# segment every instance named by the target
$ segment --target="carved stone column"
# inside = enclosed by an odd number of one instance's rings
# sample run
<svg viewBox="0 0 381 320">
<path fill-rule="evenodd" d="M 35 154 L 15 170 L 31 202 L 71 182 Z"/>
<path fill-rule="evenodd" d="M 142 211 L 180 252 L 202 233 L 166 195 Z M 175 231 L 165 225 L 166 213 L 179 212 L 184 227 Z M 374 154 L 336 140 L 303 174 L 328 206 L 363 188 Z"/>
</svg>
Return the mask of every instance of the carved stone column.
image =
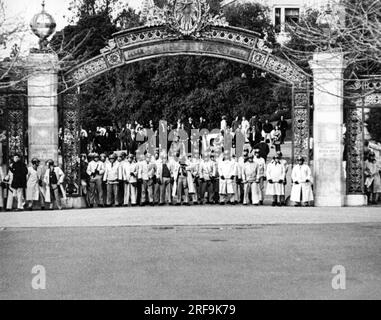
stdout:
<svg viewBox="0 0 381 320">
<path fill-rule="evenodd" d="M 343 74 L 346 67 L 346 63 L 342 53 L 334 52 L 321 52 L 315 54 L 310 64 L 313 73 L 314 87 L 314 175 L 315 206 L 319 207 L 340 207 L 344 206 L 346 193 L 345 186 L 343 159 L 344 144 L 343 137 L 343 107 L 344 87 Z"/>
<path fill-rule="evenodd" d="M 36 157 L 43 162 L 52 158 L 58 164 L 58 119 L 57 100 L 58 78 L 58 59 L 56 55 L 44 52 L 37 52 L 29 54 L 28 61 L 28 65 L 30 74 L 28 80 L 28 117 L 29 139 L 29 159 Z"/>
</svg>

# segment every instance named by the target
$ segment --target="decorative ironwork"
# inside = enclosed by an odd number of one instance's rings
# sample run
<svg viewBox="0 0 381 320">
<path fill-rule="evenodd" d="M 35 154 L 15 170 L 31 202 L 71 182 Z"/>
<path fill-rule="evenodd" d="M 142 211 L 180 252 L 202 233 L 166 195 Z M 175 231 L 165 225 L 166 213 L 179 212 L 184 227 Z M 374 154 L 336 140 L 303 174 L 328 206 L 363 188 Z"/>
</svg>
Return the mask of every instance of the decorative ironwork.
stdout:
<svg viewBox="0 0 381 320">
<path fill-rule="evenodd" d="M 185 36 L 198 35 L 202 30 L 212 25 L 227 26 L 228 24 L 224 16 L 212 16 L 210 12 L 210 7 L 207 0 L 169 0 L 167 5 L 162 8 L 156 7 L 152 1 L 151 7 L 146 9 L 146 26 L 154 26 L 165 25 L 169 28 Z"/>
<path fill-rule="evenodd" d="M 69 85 L 79 85 L 96 76 L 113 68 L 138 61 L 160 56 L 186 54 L 217 57 L 229 59 L 251 65 L 272 73 L 295 85 L 300 85 L 308 80 L 306 75 L 300 68 L 288 61 L 273 55 L 265 40 L 261 38 L 259 33 L 248 30 L 229 26 L 219 18 L 212 18 L 204 5 L 204 0 L 193 1 L 189 0 L 185 1 L 172 1 L 172 9 L 153 8 L 147 19 L 150 17 L 164 15 L 165 19 L 158 19 L 154 24 L 149 23 L 145 26 L 121 31 L 113 35 L 113 39 L 109 40 L 107 46 L 102 50 L 100 55 L 69 70 L 64 76 L 63 82 Z M 180 7 L 184 9 L 188 7 L 189 15 L 196 14 L 196 8 L 203 7 L 200 21 L 189 18 L 193 21 L 188 24 L 183 21 L 184 15 L 179 14 Z"/>
<path fill-rule="evenodd" d="M 8 163 L 11 158 L 16 154 L 19 154 L 23 156 L 27 159 L 27 133 L 26 135 L 27 127 L 27 99 L 24 92 L 19 92 L 15 93 L 0 93 L 0 140 L 2 155 L 2 163 Z"/>
<path fill-rule="evenodd" d="M 80 195 L 80 131 L 79 108 L 79 103 L 80 95 L 74 94 L 65 94 L 62 98 L 63 129 L 62 149 L 63 161 L 63 166 L 66 177 L 67 185 L 67 194 L 73 197 Z"/>
<path fill-rule="evenodd" d="M 295 105 L 299 107 L 308 107 L 309 105 L 309 98 L 307 93 L 296 93 L 295 96 Z"/>
<path fill-rule="evenodd" d="M 262 69 L 279 77 L 290 83 L 298 92 L 294 99 L 299 109 L 295 110 L 294 129 L 295 138 L 294 149 L 297 155 L 303 155 L 309 160 L 309 96 L 298 91 L 305 92 L 309 86 L 308 77 L 300 68 L 288 61 L 273 55 L 265 40 L 260 38 L 260 34 L 249 30 L 228 26 L 223 16 L 212 17 L 206 0 L 170 0 L 168 6 L 161 8 L 156 7 L 152 1 L 146 2 L 150 5 L 144 9 L 145 15 L 147 21 L 145 26 L 122 31 L 115 34 L 106 47 L 101 50 L 101 55 L 75 67 L 63 75 L 63 82 L 69 86 L 77 86 L 113 68 L 147 59 L 166 56 L 190 54 L 195 55 L 217 57 L 243 63 Z"/>
<path fill-rule="evenodd" d="M 25 124 L 25 117 L 24 110 L 20 109 L 16 110 L 8 110 L 8 142 L 9 158 L 13 157 L 15 154 L 19 154 L 24 155 L 25 147 L 25 130 L 24 132 Z"/>
<path fill-rule="evenodd" d="M 309 149 L 310 143 L 309 144 L 310 134 L 310 128 L 309 109 L 304 107 L 295 107 L 293 117 L 293 160 L 299 156 L 304 157 L 308 162 L 310 157 L 309 153 Z"/>
<path fill-rule="evenodd" d="M 365 194 L 364 179 L 364 147 L 365 137 L 364 129 L 365 109 L 378 107 L 381 108 L 381 79 L 377 78 L 368 80 L 355 79 L 346 83 L 346 96 L 348 97 L 346 101 L 346 145 L 347 149 L 345 154 L 347 162 L 347 193 L 350 195 Z"/>
<path fill-rule="evenodd" d="M 347 132 L 346 142 L 347 148 L 347 194 L 364 194 L 364 175 L 363 162 L 364 148 L 363 129 L 364 131 L 363 121 L 364 117 L 362 108 L 352 108 L 347 111 L 347 122 L 346 120 Z"/>
</svg>

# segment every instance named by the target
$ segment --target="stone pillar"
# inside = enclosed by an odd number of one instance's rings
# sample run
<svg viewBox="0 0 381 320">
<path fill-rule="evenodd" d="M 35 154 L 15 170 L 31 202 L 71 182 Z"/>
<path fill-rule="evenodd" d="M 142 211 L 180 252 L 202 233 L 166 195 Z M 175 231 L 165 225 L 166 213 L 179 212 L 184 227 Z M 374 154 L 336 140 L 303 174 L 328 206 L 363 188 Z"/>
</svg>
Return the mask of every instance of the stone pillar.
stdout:
<svg viewBox="0 0 381 320">
<path fill-rule="evenodd" d="M 55 54 L 43 52 L 32 52 L 28 58 L 28 65 L 30 72 L 28 80 L 28 119 L 29 141 L 29 160 L 35 157 L 41 160 L 42 163 L 50 159 L 54 160 L 57 165 L 58 161 L 58 100 L 57 96 L 58 86 L 58 59 Z"/>
<path fill-rule="evenodd" d="M 344 87 L 343 74 L 346 67 L 346 63 L 342 53 L 334 52 L 320 52 L 315 54 L 312 61 L 310 61 L 310 66 L 313 72 L 314 94 L 314 161 L 315 205 L 318 207 L 344 207 L 346 191 L 345 186 L 343 160 L 344 143 L 343 138 L 343 105 Z"/>
</svg>

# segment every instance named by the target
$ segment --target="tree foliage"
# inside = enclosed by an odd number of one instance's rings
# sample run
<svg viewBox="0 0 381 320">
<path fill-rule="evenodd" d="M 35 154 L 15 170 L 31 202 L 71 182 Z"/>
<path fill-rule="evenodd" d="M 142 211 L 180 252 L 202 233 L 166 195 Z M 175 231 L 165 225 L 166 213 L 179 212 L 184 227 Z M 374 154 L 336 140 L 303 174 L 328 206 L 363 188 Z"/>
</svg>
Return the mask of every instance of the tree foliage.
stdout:
<svg viewBox="0 0 381 320">
<path fill-rule="evenodd" d="M 149 120 L 157 121 L 164 119 L 173 124 L 178 120 L 193 117 L 196 121 L 201 115 L 208 120 L 210 127 L 217 127 L 222 115 L 226 115 L 231 119 L 236 116 L 250 116 L 254 113 L 271 114 L 278 106 L 278 102 L 282 102 L 290 107 L 290 98 L 284 99 L 284 93 L 289 91 L 278 84 L 278 90 L 274 90 L 274 78 L 243 64 L 207 57 L 181 56 L 154 59 L 125 66 L 109 72 L 86 83 L 81 89 L 86 98 L 82 106 L 82 121 L 89 129 L 101 125 L 116 125 L 121 126 L 128 122 L 137 121 L 146 125 Z M 86 42 L 86 49 L 82 49 L 76 59 L 81 60 L 99 54 L 99 49 L 105 46 L 107 38 L 111 38 L 111 33 L 119 28 L 117 21 L 125 21 L 121 24 L 125 28 L 139 25 L 139 17 L 131 10 L 125 10 L 122 15 L 113 20 L 108 12 L 99 13 L 90 6 L 90 10 L 86 7 L 74 28 L 65 38 L 67 43 L 78 32 L 86 32 L 92 28 L 96 30 Z M 231 25 L 256 31 L 266 38 L 268 42 L 276 42 L 270 22 L 265 14 L 267 8 L 257 4 L 232 5 L 224 14 Z M 213 1 L 213 9 L 217 15 L 219 11 L 219 1 Z"/>
</svg>

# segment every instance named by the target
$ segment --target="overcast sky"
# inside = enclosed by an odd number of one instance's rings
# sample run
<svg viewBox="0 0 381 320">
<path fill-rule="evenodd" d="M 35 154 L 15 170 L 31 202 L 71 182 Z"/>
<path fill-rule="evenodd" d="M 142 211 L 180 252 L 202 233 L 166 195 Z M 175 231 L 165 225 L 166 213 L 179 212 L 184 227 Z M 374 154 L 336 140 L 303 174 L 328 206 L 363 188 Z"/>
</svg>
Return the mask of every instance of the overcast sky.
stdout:
<svg viewBox="0 0 381 320">
<path fill-rule="evenodd" d="M 3 0 L 5 5 L 6 15 L 9 22 L 16 18 L 25 21 L 28 26 L 33 16 L 41 10 L 41 6 L 42 0 Z M 68 19 L 70 16 L 70 11 L 68 10 L 69 4 L 72 0 L 45 0 L 46 4 L 46 11 L 52 14 L 57 23 L 57 30 L 61 29 L 68 24 Z M 39 40 L 30 31 L 25 37 L 23 43 L 28 45 L 24 45 L 23 51 L 31 43 L 36 46 Z M 123 3 L 135 8 L 139 8 L 143 0 L 119 0 Z M 4 56 L 5 52 L 0 52 L 0 56 Z"/>
</svg>

